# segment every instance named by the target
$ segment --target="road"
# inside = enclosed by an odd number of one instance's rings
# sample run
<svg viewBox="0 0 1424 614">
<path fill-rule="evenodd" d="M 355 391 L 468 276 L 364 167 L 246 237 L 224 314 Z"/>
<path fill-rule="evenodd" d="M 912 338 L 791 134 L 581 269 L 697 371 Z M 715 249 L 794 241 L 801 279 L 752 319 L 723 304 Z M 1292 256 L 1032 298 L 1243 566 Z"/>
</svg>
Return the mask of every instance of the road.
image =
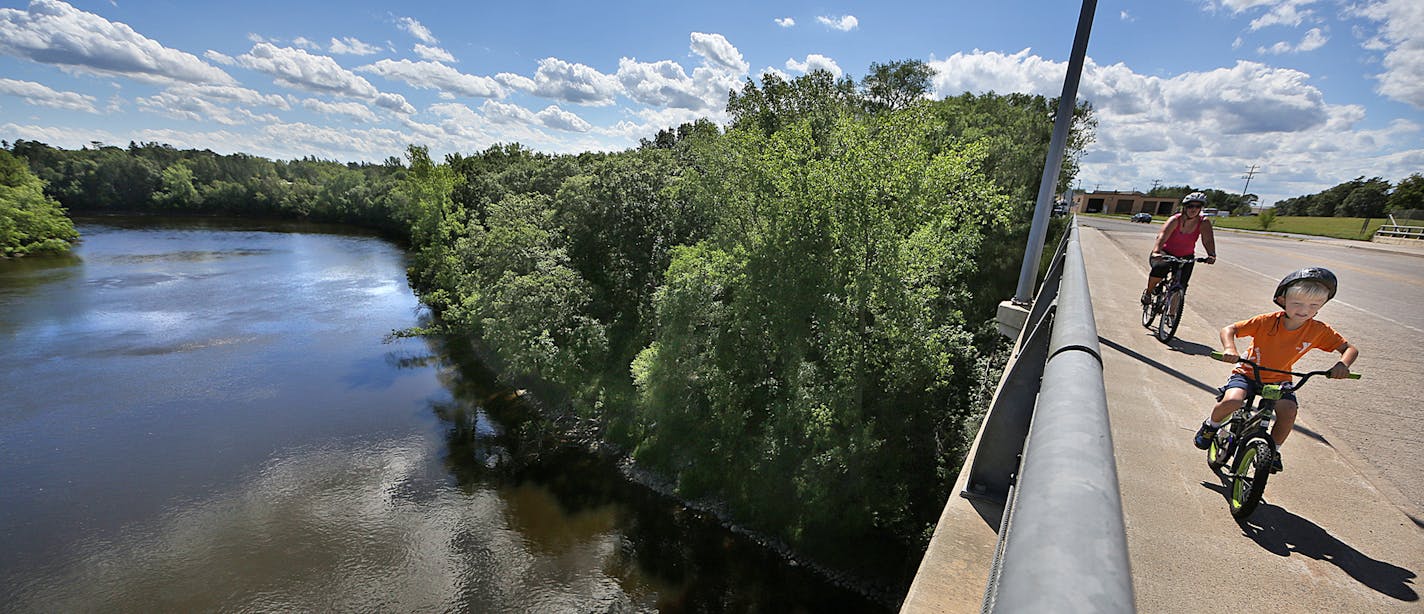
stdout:
<svg viewBox="0 0 1424 614">
<path fill-rule="evenodd" d="M 1418 574 L 1424 567 L 1424 425 L 1414 411 L 1424 375 L 1419 352 L 1424 334 L 1424 250 L 1386 252 L 1351 248 L 1337 242 L 1311 241 L 1223 231 L 1217 235 L 1219 262 L 1213 266 L 1197 264 L 1178 341 L 1161 345 L 1141 325 L 1137 297 L 1146 282 L 1146 255 L 1159 225 L 1080 217 L 1081 236 L 1103 357 L 1111 424 L 1139 611 L 1146 612 L 1260 608 L 1289 611 L 1421 611 Z M 1340 294 L 1318 315 L 1362 349 L 1354 368 L 1363 380 L 1314 380 L 1300 393 L 1302 408 L 1295 432 L 1283 449 L 1286 471 L 1273 477 L 1262 507 L 1245 523 L 1232 522 L 1219 484 L 1189 440 L 1231 368 L 1204 356 L 1219 345 L 1217 332 L 1223 325 L 1274 309 L 1270 299 L 1278 280 L 1291 271 L 1310 265 L 1330 267 L 1341 279 Z M 1339 356 L 1317 352 L 1297 364 L 1301 369 L 1326 368 Z"/>
</svg>

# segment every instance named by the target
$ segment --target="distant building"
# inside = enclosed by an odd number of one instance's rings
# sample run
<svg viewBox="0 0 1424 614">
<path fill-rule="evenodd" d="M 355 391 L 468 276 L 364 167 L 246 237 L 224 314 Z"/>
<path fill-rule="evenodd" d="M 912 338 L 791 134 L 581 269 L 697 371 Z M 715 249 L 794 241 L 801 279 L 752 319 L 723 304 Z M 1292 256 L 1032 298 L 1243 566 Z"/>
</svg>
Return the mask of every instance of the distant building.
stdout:
<svg viewBox="0 0 1424 614">
<path fill-rule="evenodd" d="M 1157 216 L 1166 216 L 1172 214 L 1178 203 L 1178 199 L 1174 197 L 1149 196 L 1140 192 L 1099 191 L 1074 194 L 1072 207 L 1075 212 L 1088 213 L 1129 214 L 1144 212 Z"/>
</svg>

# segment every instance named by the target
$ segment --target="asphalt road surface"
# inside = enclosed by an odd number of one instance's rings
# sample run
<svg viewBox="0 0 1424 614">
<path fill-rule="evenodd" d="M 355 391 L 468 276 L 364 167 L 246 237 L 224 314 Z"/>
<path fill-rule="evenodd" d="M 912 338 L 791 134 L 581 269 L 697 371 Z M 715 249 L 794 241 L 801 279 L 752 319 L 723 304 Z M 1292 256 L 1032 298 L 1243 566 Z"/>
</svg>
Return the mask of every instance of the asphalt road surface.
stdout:
<svg viewBox="0 0 1424 614">
<path fill-rule="evenodd" d="M 1080 232 L 1102 352 L 1111 429 L 1138 609 L 1145 612 L 1214 609 L 1320 612 L 1422 612 L 1418 577 L 1424 568 L 1424 476 L 1420 450 L 1424 429 L 1414 405 L 1424 374 L 1418 349 L 1424 341 L 1424 317 L 1416 307 L 1424 301 L 1424 248 L 1358 249 L 1340 241 L 1304 240 L 1238 232 L 1217 232 L 1218 264 L 1197 264 L 1177 340 L 1162 345 L 1141 324 L 1138 296 L 1145 285 L 1150 244 L 1159 226 L 1080 217 Z M 1293 434 L 1282 449 L 1286 470 L 1272 477 L 1263 503 L 1248 520 L 1232 522 L 1221 481 L 1206 467 L 1204 454 L 1190 445 L 1192 434 L 1213 403 L 1214 389 L 1225 381 L 1231 367 L 1206 356 L 1218 347 L 1221 326 L 1274 309 L 1271 299 L 1276 283 L 1289 272 L 1310 265 L 1330 267 L 1341 279 L 1340 293 L 1318 315 L 1362 350 L 1353 370 L 1364 375 L 1362 380 L 1313 379 L 1299 394 L 1302 409 Z M 1327 368 L 1339 355 L 1315 351 L 1297 364 L 1298 371 Z"/>
<path fill-rule="evenodd" d="M 1187 301 L 1188 309 L 1217 329 L 1232 322 L 1275 309 L 1271 301 L 1276 283 L 1289 272 L 1308 266 L 1325 266 L 1340 278 L 1340 293 L 1322 309 L 1317 318 L 1330 324 L 1360 350 L 1361 355 L 1352 370 L 1362 374 L 1362 385 L 1338 386 L 1331 380 L 1314 380 L 1301 393 L 1301 420 L 1317 422 L 1334 435 L 1332 442 L 1371 476 L 1414 521 L 1424 523 L 1424 416 L 1418 409 L 1424 393 L 1424 248 L 1389 251 L 1351 248 L 1345 242 L 1294 239 L 1217 229 L 1218 262 L 1214 265 L 1197 263 Z M 1142 254 L 1142 269 L 1160 223 L 1144 224 L 1080 216 L 1082 226 L 1097 228 L 1130 254 Z M 1339 356 L 1315 351 L 1297 364 L 1298 370 L 1328 368 Z M 1219 341 L 1214 331 L 1185 340 L 1218 349 Z M 1124 275 L 1142 275 L 1140 271 L 1123 271 Z"/>
</svg>

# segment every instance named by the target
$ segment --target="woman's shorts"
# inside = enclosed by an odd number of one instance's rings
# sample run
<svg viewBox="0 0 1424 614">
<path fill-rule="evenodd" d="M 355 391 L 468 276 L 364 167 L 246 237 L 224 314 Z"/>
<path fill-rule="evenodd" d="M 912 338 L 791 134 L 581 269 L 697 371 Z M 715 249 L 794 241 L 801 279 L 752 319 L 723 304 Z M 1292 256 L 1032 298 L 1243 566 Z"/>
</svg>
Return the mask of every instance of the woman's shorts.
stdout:
<svg viewBox="0 0 1424 614">
<path fill-rule="evenodd" d="M 1163 262 L 1158 258 L 1149 257 L 1149 261 L 1150 271 L 1149 276 L 1153 278 L 1166 278 L 1174 264 Z M 1195 261 L 1180 264 L 1182 268 L 1179 277 L 1182 286 L 1186 287 L 1191 277 L 1192 272 L 1194 268 Z M 1189 254 L 1184 258 L 1193 258 L 1195 254 Z"/>
<path fill-rule="evenodd" d="M 1226 384 L 1218 389 L 1218 394 L 1215 398 L 1219 401 L 1223 398 L 1227 390 L 1233 388 L 1238 388 L 1259 394 L 1260 392 L 1254 381 L 1239 373 L 1232 373 Z M 1288 400 L 1299 405 L 1293 390 L 1283 394 L 1280 400 Z"/>
</svg>

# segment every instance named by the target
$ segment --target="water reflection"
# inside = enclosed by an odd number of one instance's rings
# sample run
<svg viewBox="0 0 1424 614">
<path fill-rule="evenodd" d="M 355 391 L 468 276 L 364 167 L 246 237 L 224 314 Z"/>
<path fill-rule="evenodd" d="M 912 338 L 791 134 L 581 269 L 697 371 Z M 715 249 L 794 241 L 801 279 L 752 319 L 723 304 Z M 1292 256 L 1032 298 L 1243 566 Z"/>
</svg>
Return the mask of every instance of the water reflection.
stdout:
<svg viewBox="0 0 1424 614">
<path fill-rule="evenodd" d="M 94 611 L 694 611 L 873 611 L 883 608 L 786 561 L 711 519 L 625 479 L 616 466 L 570 442 L 466 353 L 413 338 L 381 343 L 387 332 L 417 324 L 418 304 L 405 285 L 402 255 L 388 244 L 367 238 L 183 228 L 131 230 L 89 226 L 78 259 L 0 263 L 0 323 L 6 367 L 0 379 L 0 609 L 19 612 Z"/>
</svg>

